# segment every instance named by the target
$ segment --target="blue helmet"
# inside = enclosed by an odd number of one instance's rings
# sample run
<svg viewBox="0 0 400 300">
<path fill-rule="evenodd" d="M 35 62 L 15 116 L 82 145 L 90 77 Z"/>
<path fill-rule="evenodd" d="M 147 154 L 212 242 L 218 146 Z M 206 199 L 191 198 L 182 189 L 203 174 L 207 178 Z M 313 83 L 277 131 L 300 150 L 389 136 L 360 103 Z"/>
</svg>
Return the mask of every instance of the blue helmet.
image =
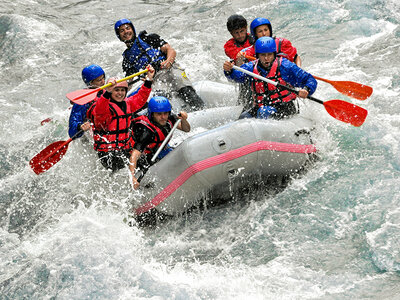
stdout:
<svg viewBox="0 0 400 300">
<path fill-rule="evenodd" d="M 170 112 L 172 108 L 172 107 L 169 101 L 166 97 L 162 96 L 155 96 L 151 98 L 148 104 L 148 117 L 151 118 L 151 114 L 154 112 Z"/>
<path fill-rule="evenodd" d="M 255 40 L 257 40 L 257 38 L 255 32 L 256 27 L 263 25 L 267 25 L 269 28 L 270 33 L 270 37 L 272 37 L 272 28 L 271 24 L 269 20 L 265 18 L 257 18 L 253 20 L 250 25 L 250 31 Z"/>
<path fill-rule="evenodd" d="M 119 33 L 119 27 L 125 24 L 129 24 L 132 28 L 133 29 L 134 37 L 136 37 L 136 32 L 132 22 L 128 19 L 127 19 L 124 18 L 117 21 L 114 26 L 115 32 L 118 38 L 121 40 Z"/>
<path fill-rule="evenodd" d="M 261 37 L 256 41 L 254 45 L 255 51 L 256 54 L 263 53 L 271 53 L 276 52 L 276 44 L 274 39 L 270 37 Z"/>
<path fill-rule="evenodd" d="M 104 71 L 99 65 L 93 64 L 86 67 L 82 70 L 82 78 L 86 85 L 89 86 L 91 81 L 97 78 L 102 75 L 106 76 Z"/>
<path fill-rule="evenodd" d="M 257 119 L 268 119 L 269 117 L 277 112 L 276 108 L 275 108 L 271 106 L 262 106 L 258 109 L 257 114 Z"/>
</svg>

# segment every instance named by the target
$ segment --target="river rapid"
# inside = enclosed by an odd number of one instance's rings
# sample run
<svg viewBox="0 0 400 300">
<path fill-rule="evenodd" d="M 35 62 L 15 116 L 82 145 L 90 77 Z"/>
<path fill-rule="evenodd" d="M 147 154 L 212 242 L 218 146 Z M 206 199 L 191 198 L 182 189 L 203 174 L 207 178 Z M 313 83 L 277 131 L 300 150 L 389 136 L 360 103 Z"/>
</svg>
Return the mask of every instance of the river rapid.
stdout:
<svg viewBox="0 0 400 300">
<path fill-rule="evenodd" d="M 327 0 L 283 1 L 189 0 L 103 1 L 3 0 L 0 6 L 0 299 L 400 299 L 400 104 L 400 5 L 398 1 Z M 323 100 L 342 99 L 366 108 L 370 114 L 359 129 L 329 117 L 322 105 L 304 101 L 301 109 L 316 121 L 318 134 L 316 141 L 320 159 L 307 173 L 295 180 L 281 193 L 271 194 L 260 189 L 256 198 L 235 199 L 225 204 L 169 220 L 153 228 L 128 225 L 132 196 L 126 173 L 122 172 L 112 177 L 100 167 L 95 155 L 80 140 L 71 143 L 66 156 L 50 170 L 39 176 L 33 173 L 28 164 L 30 159 L 53 141 L 66 140 L 70 104 L 65 94 L 84 87 L 80 75 L 83 66 L 95 63 L 104 67 L 107 77 L 122 75 L 122 53 L 126 46 L 115 37 L 113 25 L 120 18 L 131 18 L 137 30 L 158 33 L 178 51 L 177 59 L 192 81 L 208 80 L 227 83 L 222 71 L 225 55 L 222 46 L 230 36 L 225 24 L 228 17 L 236 12 L 250 20 L 266 16 L 272 23 L 274 35 L 289 39 L 299 51 L 306 71 L 328 79 L 360 82 L 374 87 L 374 94 L 367 101 L 358 101 L 340 94 L 329 84 L 320 82 L 315 96 Z M 52 118 L 50 122 L 40 125 L 45 118 Z"/>
</svg>

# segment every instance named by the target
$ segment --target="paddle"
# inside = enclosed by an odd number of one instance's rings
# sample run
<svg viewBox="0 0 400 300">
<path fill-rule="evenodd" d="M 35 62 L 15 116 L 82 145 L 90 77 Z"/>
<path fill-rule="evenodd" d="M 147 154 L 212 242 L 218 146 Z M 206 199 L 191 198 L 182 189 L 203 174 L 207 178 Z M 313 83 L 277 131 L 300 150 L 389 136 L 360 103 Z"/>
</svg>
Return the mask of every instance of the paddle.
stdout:
<svg viewBox="0 0 400 300">
<path fill-rule="evenodd" d="M 350 81 L 334 81 L 315 76 L 313 76 L 315 79 L 320 80 L 326 82 L 330 84 L 338 91 L 343 94 L 356 99 L 361 100 L 365 100 L 369 97 L 370 97 L 373 91 L 373 88 L 369 86 L 354 82 Z"/>
<path fill-rule="evenodd" d="M 372 87 L 355 82 L 351 81 L 335 81 L 326 79 L 319 77 L 313 75 L 314 78 L 328 83 L 332 85 L 336 90 L 345 95 L 359 100 L 365 100 L 369 97 L 370 97 L 373 91 Z M 250 60 L 256 60 L 256 58 L 251 56 L 245 55 L 246 58 Z"/>
<path fill-rule="evenodd" d="M 162 144 L 161 145 L 153 156 L 151 160 L 151 162 L 155 163 L 154 162 L 158 156 L 159 154 L 168 142 L 174 132 L 179 124 L 180 124 L 181 120 L 182 119 L 178 119 L 169 133 L 166 137 Z"/>
<path fill-rule="evenodd" d="M 96 93 L 99 91 L 112 85 L 111 81 L 110 83 L 107 84 L 100 87 L 96 89 L 82 89 L 72 92 L 68 93 L 66 96 L 69 100 L 76 104 L 83 105 L 91 101 L 95 98 L 94 93 Z M 148 71 L 147 69 L 146 69 L 136 73 L 123 78 L 116 81 L 117 83 L 128 80 L 132 78 L 140 75 Z"/>
<path fill-rule="evenodd" d="M 306 97 L 311 100 L 320 104 L 323 104 L 327 112 L 333 117 L 343 122 L 348 123 L 352 125 L 357 127 L 361 126 L 364 122 L 366 118 L 368 113 L 365 109 L 350 103 L 346 102 L 342 100 L 335 100 L 323 101 L 318 99 L 311 96 Z M 233 66 L 234 69 L 266 82 L 278 87 L 284 88 L 298 95 L 298 91 L 294 89 L 256 74 L 236 66 Z"/>
<path fill-rule="evenodd" d="M 29 164 L 33 171 L 38 175 L 48 170 L 62 158 L 65 154 L 68 148 L 69 144 L 75 137 L 83 132 L 83 130 L 79 130 L 72 138 L 70 138 L 66 141 L 57 141 L 51 144 L 44 149 L 30 160 Z"/>
<path fill-rule="evenodd" d="M 41 123 L 40 123 L 42 126 L 46 124 L 47 123 L 51 122 L 52 120 L 52 118 L 48 117 L 50 118 L 47 118 L 41 121 Z"/>
<path fill-rule="evenodd" d="M 151 159 L 151 162 L 154 163 L 159 154 L 168 142 L 170 139 L 172 135 L 180 123 L 182 119 L 178 119 L 169 133 L 166 137 L 165 139 L 156 152 Z M 145 170 L 140 170 L 140 174 L 137 178 L 137 181 L 140 182 L 144 176 L 147 171 L 149 167 L 148 165 L 146 169 L 145 167 Z"/>
</svg>

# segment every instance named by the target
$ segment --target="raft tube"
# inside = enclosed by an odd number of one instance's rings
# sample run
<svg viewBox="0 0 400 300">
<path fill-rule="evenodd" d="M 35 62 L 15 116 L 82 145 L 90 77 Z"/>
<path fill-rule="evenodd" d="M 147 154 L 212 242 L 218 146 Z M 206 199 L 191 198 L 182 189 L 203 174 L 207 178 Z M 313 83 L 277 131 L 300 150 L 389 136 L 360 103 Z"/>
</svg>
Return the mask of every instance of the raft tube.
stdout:
<svg viewBox="0 0 400 300">
<path fill-rule="evenodd" d="M 311 132 L 313 128 L 313 122 L 300 116 L 296 116 L 289 119 L 278 121 L 274 120 L 242 119 L 195 135 L 187 139 L 165 157 L 149 168 L 140 185 L 144 195 L 134 205 L 134 215 L 139 216 L 156 212 L 165 215 L 175 215 L 183 213 L 193 206 L 197 206 L 205 199 L 209 199 L 213 196 L 220 198 L 227 198 L 254 183 L 254 176 L 266 180 L 272 176 L 285 176 L 297 173 L 309 163 L 311 157 L 317 150 L 311 139 Z"/>
</svg>

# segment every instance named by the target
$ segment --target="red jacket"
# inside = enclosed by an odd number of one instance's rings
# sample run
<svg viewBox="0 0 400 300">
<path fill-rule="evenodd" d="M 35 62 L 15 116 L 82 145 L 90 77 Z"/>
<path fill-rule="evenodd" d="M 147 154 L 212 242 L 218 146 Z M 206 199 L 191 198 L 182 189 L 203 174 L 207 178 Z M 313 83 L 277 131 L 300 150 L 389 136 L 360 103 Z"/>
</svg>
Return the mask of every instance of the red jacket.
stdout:
<svg viewBox="0 0 400 300">
<path fill-rule="evenodd" d="M 94 147 L 96 151 L 106 151 L 126 149 L 131 148 L 132 144 L 131 138 L 129 130 L 132 118 L 132 113 L 140 109 L 146 103 L 152 89 L 143 85 L 137 94 L 136 94 L 124 99 L 127 105 L 125 113 L 119 106 L 102 95 L 99 99 L 93 106 L 92 113 L 94 125 L 94 138 L 95 142 Z"/>
<path fill-rule="evenodd" d="M 234 60 L 236 59 L 237 53 L 243 49 L 251 46 L 251 44 L 249 40 L 250 36 L 251 35 L 247 34 L 247 38 L 244 44 L 242 45 L 239 44 L 232 38 L 227 41 L 224 46 L 225 52 L 228 57 Z"/>
<path fill-rule="evenodd" d="M 293 47 L 290 41 L 286 39 L 282 38 L 278 38 L 274 37 L 276 43 L 277 53 L 280 56 L 284 57 L 290 61 L 293 62 L 297 56 L 297 48 Z M 255 56 L 255 52 L 254 45 L 243 50 L 244 53 L 249 56 Z"/>
</svg>

